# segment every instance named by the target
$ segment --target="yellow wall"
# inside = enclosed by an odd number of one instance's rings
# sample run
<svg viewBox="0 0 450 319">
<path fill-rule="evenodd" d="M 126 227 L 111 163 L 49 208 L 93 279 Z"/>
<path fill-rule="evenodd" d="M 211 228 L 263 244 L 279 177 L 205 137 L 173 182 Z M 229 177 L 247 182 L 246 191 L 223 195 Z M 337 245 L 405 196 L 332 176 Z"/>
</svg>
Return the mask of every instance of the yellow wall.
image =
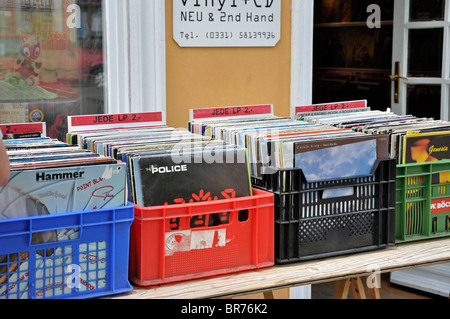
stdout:
<svg viewBox="0 0 450 319">
<path fill-rule="evenodd" d="M 167 122 L 168 126 L 186 128 L 189 120 L 189 109 L 228 106 L 236 106 L 262 104 L 273 104 L 275 115 L 290 117 L 291 46 L 291 1 L 282 0 L 281 17 L 282 22 L 281 31 L 281 39 L 275 47 L 271 48 L 181 48 L 173 39 L 172 0 L 166 0 L 166 30 Z"/>
</svg>

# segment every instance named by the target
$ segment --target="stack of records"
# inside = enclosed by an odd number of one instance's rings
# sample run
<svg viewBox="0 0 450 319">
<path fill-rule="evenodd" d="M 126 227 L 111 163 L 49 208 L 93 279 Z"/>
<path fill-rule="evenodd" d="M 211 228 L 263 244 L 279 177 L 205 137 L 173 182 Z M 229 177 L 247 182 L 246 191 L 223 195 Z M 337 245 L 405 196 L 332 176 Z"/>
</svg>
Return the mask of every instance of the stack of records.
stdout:
<svg viewBox="0 0 450 319">
<path fill-rule="evenodd" d="M 327 123 L 317 123 L 281 118 L 267 118 L 265 119 L 235 121 L 231 122 L 218 120 L 207 123 L 202 129 L 205 134 L 209 133 L 216 138 L 245 147 L 249 150 L 249 155 L 251 166 L 251 174 L 253 178 L 261 178 L 267 174 L 272 174 L 282 169 L 292 169 L 297 168 L 302 169 L 308 182 L 313 182 L 363 176 L 371 174 L 377 160 L 389 158 L 388 147 L 388 140 L 386 136 L 376 136 L 354 131 L 350 128 L 340 128 Z"/>
<path fill-rule="evenodd" d="M 325 114 L 317 116 L 305 116 L 302 120 L 312 123 L 317 123 L 331 125 L 337 128 L 346 129 L 351 129 L 352 131 L 371 135 L 386 135 L 389 139 L 389 150 L 390 158 L 396 159 L 397 164 L 401 164 L 422 163 L 426 162 L 450 159 L 449 144 L 450 146 L 450 122 L 439 120 L 435 120 L 431 118 L 419 118 L 412 115 L 396 115 L 388 110 L 385 112 L 377 111 L 349 114 Z"/>
<path fill-rule="evenodd" d="M 124 207 L 127 203 L 126 166 L 113 158 L 104 156 L 49 138 L 30 138 L 4 141 L 11 167 L 10 182 L 0 189 L 0 221 L 30 218 L 39 218 L 51 215 L 87 212 L 91 214 L 99 210 L 106 210 Z M 55 270 L 62 278 L 64 266 L 72 263 L 72 255 L 66 253 L 67 247 L 59 247 L 54 249 L 40 250 L 36 253 L 36 270 L 44 279 L 43 271 Z M 4 255 L 0 257 L 0 283 L 20 283 L 21 291 L 19 298 L 28 298 L 27 288 L 29 271 L 28 262 L 8 264 L 8 256 Z M 81 239 L 80 228 L 75 226 L 53 230 L 49 225 L 48 230 L 33 233 L 31 237 L 31 245 L 35 245 Z M 106 241 L 79 246 L 79 260 L 89 258 L 88 251 L 95 251 L 97 260 L 102 260 L 103 266 L 106 270 Z M 58 286 L 53 291 L 66 289 L 62 283 L 56 284 L 51 276 L 34 288 L 38 289 L 35 296 L 41 296 L 45 293 L 45 285 Z M 90 289 L 98 289 L 106 287 L 107 283 L 102 277 L 95 281 L 89 280 Z M 88 272 L 87 263 L 80 263 L 81 284 L 86 285 Z M 0 285 L 0 296 L 7 294 L 15 285 Z M 26 251 L 19 256 L 25 261 L 29 258 Z"/>
<path fill-rule="evenodd" d="M 193 120 L 188 123 L 188 128 L 192 133 L 210 137 L 215 138 L 214 133 L 214 126 L 219 125 L 224 125 L 228 124 L 231 125 L 247 121 L 254 122 L 265 121 L 278 120 L 283 118 L 270 115 L 262 115 L 254 117 L 248 117 L 242 116 L 234 118 L 229 118 L 225 119 L 221 118 L 217 119 L 218 118 L 210 118 Z"/>
<path fill-rule="evenodd" d="M 11 171 L 9 183 L 4 187 L 0 188 L 0 219 L 13 219 L 60 213 L 67 213 L 126 206 L 127 202 L 126 176 L 125 165 L 110 157 L 106 157 L 50 139 L 44 138 L 40 139 L 21 139 L 4 141 L 10 161 Z"/>
<path fill-rule="evenodd" d="M 90 150 L 104 156 L 110 156 L 126 164 L 129 190 L 129 200 L 139 206 L 148 207 L 199 202 L 250 196 L 252 195 L 247 154 L 247 150 L 243 147 L 226 143 L 193 133 L 164 126 L 158 127 L 130 129 L 115 129 L 92 132 L 83 132 L 71 135 L 72 144 L 80 145 L 84 149 Z"/>
<path fill-rule="evenodd" d="M 10 161 L 11 171 L 9 183 L 4 187 L 0 188 L 0 220 L 31 218 L 50 215 L 97 211 L 101 209 L 114 209 L 127 205 L 126 168 L 124 164 L 110 157 L 101 156 L 89 151 L 47 138 L 39 139 L 21 139 L 4 141 Z M 67 228 L 42 232 L 33 234 L 31 244 L 38 244 L 79 239 L 80 235 L 80 228 Z M 99 250 L 105 250 L 104 243 L 100 243 Z M 52 267 L 53 263 L 50 258 L 46 266 Z M 6 285 L 0 289 L 0 294 L 5 293 Z M 44 261 L 40 260 L 38 266 L 43 268 Z M 7 278 L 3 276 L 0 280 Z"/>
<path fill-rule="evenodd" d="M 29 138 L 9 139 L 5 139 L 4 142 L 5 148 L 10 151 L 17 150 L 26 150 L 39 149 L 54 148 L 58 148 L 69 147 L 66 143 L 47 137 L 39 137 L 37 138 Z"/>
</svg>

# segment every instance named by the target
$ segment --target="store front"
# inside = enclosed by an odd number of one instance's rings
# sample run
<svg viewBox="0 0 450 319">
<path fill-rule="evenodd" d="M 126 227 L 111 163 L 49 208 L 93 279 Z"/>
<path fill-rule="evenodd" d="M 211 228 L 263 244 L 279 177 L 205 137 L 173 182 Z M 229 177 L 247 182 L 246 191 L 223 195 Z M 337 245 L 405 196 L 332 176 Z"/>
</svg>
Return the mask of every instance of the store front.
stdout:
<svg viewBox="0 0 450 319">
<path fill-rule="evenodd" d="M 295 106 L 366 99 L 371 108 L 383 110 L 390 108 L 397 113 L 448 120 L 450 97 L 450 6 L 445 0 L 422 1 L 414 0 L 215 0 L 21 0 L 0 0 L 0 124 L 45 122 L 48 136 L 65 142 L 68 129 L 67 118 L 75 115 L 161 112 L 164 123 L 171 127 L 187 128 L 190 109 L 269 104 L 277 116 L 291 117 Z M 225 27 L 221 32 L 202 28 L 204 20 L 214 18 Z M 309 298 L 309 287 L 291 290 L 291 298 Z M 192 30 L 199 30 L 206 38 L 203 42 L 185 43 L 198 37 Z M 245 18 L 248 29 L 233 29 Z M 197 29 L 182 29 L 189 23 Z"/>
<path fill-rule="evenodd" d="M 46 122 L 47 135 L 64 141 L 67 130 L 67 116 L 79 115 L 158 110 L 164 112 L 164 48 L 158 44 L 152 33 L 143 32 L 149 26 L 156 28 L 154 17 L 158 16 L 158 5 L 164 7 L 164 1 L 107 1 L 97 0 L 81 1 L 61 0 L 39 1 L 0 1 L 0 123 L 17 123 Z M 143 19 L 135 19 L 136 13 L 140 13 Z M 155 56 L 161 57 L 162 62 L 155 60 Z"/>
<path fill-rule="evenodd" d="M 415 0 L 379 1 L 285 1 L 281 2 L 280 40 L 272 47 L 181 47 L 174 39 L 174 14 L 172 1 L 137 1 L 99 0 L 82 1 L 53 0 L 49 1 L 2 1 L 0 28 L 1 43 L 0 52 L 1 105 L 0 119 L 2 123 L 46 122 L 49 135 L 64 137 L 66 115 L 161 111 L 170 125 L 185 127 L 189 109 L 217 106 L 272 104 L 279 116 L 291 116 L 292 106 L 347 100 L 367 99 L 373 109 L 385 109 L 390 107 L 396 112 L 448 119 L 450 61 L 449 57 L 450 8 L 443 0 L 424 3 Z M 426 102 L 429 106 L 425 111 L 421 105 Z"/>
<path fill-rule="evenodd" d="M 313 100 L 317 103 L 336 101 L 343 99 L 367 99 L 372 108 L 384 110 L 390 106 L 397 114 L 413 114 L 417 116 L 448 120 L 449 90 L 449 63 L 448 58 L 449 6 L 445 1 L 402 1 L 398 0 L 382 1 L 368 0 L 370 1 L 315 1 L 314 51 L 326 53 L 314 56 L 314 89 Z"/>
<path fill-rule="evenodd" d="M 290 116 L 291 104 L 311 103 L 312 12 L 312 1 L 292 2 L 281 2 L 280 40 L 272 47 L 211 48 L 181 48 L 173 39 L 172 1 L 154 1 L 139 0 L 129 1 L 107 0 L 76 1 L 54 0 L 50 1 L 3 1 L 0 5 L 2 14 L 0 35 L 9 40 L 3 44 L 0 74 L 4 91 L 8 89 L 8 95 L 2 94 L 0 122 L 8 123 L 46 122 L 49 136 L 63 139 L 67 127 L 66 120 L 68 115 L 162 111 L 169 125 L 186 127 L 189 108 L 231 105 L 273 104 L 279 115 Z M 24 38 L 33 38 L 33 44 L 40 46 L 39 55 L 23 56 Z M 18 64 L 19 58 L 33 67 L 27 71 Z M 305 46 L 305 41 L 310 41 L 311 45 Z M 34 83 L 30 77 L 30 70 L 33 75 Z M 292 59 L 292 54 L 300 58 Z"/>
</svg>

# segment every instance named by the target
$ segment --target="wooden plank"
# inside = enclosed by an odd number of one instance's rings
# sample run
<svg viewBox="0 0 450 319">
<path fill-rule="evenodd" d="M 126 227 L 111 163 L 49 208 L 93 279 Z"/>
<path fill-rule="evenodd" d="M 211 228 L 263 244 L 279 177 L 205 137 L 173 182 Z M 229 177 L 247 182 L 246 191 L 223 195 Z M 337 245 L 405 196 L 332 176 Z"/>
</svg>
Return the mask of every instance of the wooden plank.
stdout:
<svg viewBox="0 0 450 319">
<path fill-rule="evenodd" d="M 356 278 L 351 278 L 337 281 L 333 297 L 333 299 L 348 299 L 349 291 L 351 287 L 353 298 L 356 299 L 366 299 L 365 287 L 362 280 L 362 277 L 358 277 Z M 368 293 L 370 299 L 380 299 L 380 294 L 378 286 L 378 283 L 371 283 L 374 284 L 373 288 L 367 287 Z M 363 278 L 368 281 L 369 276 Z"/>
<path fill-rule="evenodd" d="M 368 289 L 369 297 L 371 299 L 377 300 L 381 299 L 380 290 L 379 288 L 371 288 L 373 289 Z"/>
<path fill-rule="evenodd" d="M 361 277 L 357 277 L 359 278 L 354 278 L 350 279 L 351 283 L 351 288 L 354 299 L 367 299 L 366 297 L 365 290 L 364 286 L 362 282 Z"/>
<path fill-rule="evenodd" d="M 242 295 L 324 282 L 336 281 L 342 279 L 367 276 L 372 274 L 374 268 L 383 273 L 398 270 L 450 262 L 450 238 L 446 238 L 412 243 L 403 244 L 381 250 L 313 261 L 304 262 L 290 265 L 276 266 L 261 270 L 226 275 L 152 287 L 136 287 L 131 293 L 110 297 L 117 299 L 182 299 L 225 298 L 237 295 Z"/>
<path fill-rule="evenodd" d="M 367 281 L 371 281 L 371 285 L 368 288 L 368 292 L 370 300 L 371 299 L 377 299 L 377 300 L 381 299 L 380 289 L 381 287 L 381 282 L 379 282 L 378 277 L 379 276 L 369 276 L 365 278 Z"/>
<path fill-rule="evenodd" d="M 231 298 L 234 299 L 238 300 L 249 299 L 254 299 L 252 300 L 259 299 L 289 299 L 290 297 L 290 290 L 286 288 L 286 289 L 275 290 L 267 291 L 261 293 L 246 295 L 238 296 Z"/>
<path fill-rule="evenodd" d="M 351 280 L 349 279 L 343 279 L 345 280 L 340 280 L 336 282 L 336 285 L 333 297 L 333 299 L 347 299 L 348 297 L 349 292 L 351 284 Z"/>
</svg>

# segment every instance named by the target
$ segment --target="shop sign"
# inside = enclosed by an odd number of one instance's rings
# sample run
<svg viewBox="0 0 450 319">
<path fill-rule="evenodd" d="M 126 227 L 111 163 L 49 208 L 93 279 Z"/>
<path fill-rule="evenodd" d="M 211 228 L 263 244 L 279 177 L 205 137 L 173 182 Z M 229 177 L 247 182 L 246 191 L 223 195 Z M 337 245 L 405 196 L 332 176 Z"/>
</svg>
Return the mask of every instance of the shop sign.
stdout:
<svg viewBox="0 0 450 319">
<path fill-rule="evenodd" d="M 173 37 L 180 47 L 274 47 L 280 39 L 281 27 L 281 0 L 173 0 Z"/>
</svg>

